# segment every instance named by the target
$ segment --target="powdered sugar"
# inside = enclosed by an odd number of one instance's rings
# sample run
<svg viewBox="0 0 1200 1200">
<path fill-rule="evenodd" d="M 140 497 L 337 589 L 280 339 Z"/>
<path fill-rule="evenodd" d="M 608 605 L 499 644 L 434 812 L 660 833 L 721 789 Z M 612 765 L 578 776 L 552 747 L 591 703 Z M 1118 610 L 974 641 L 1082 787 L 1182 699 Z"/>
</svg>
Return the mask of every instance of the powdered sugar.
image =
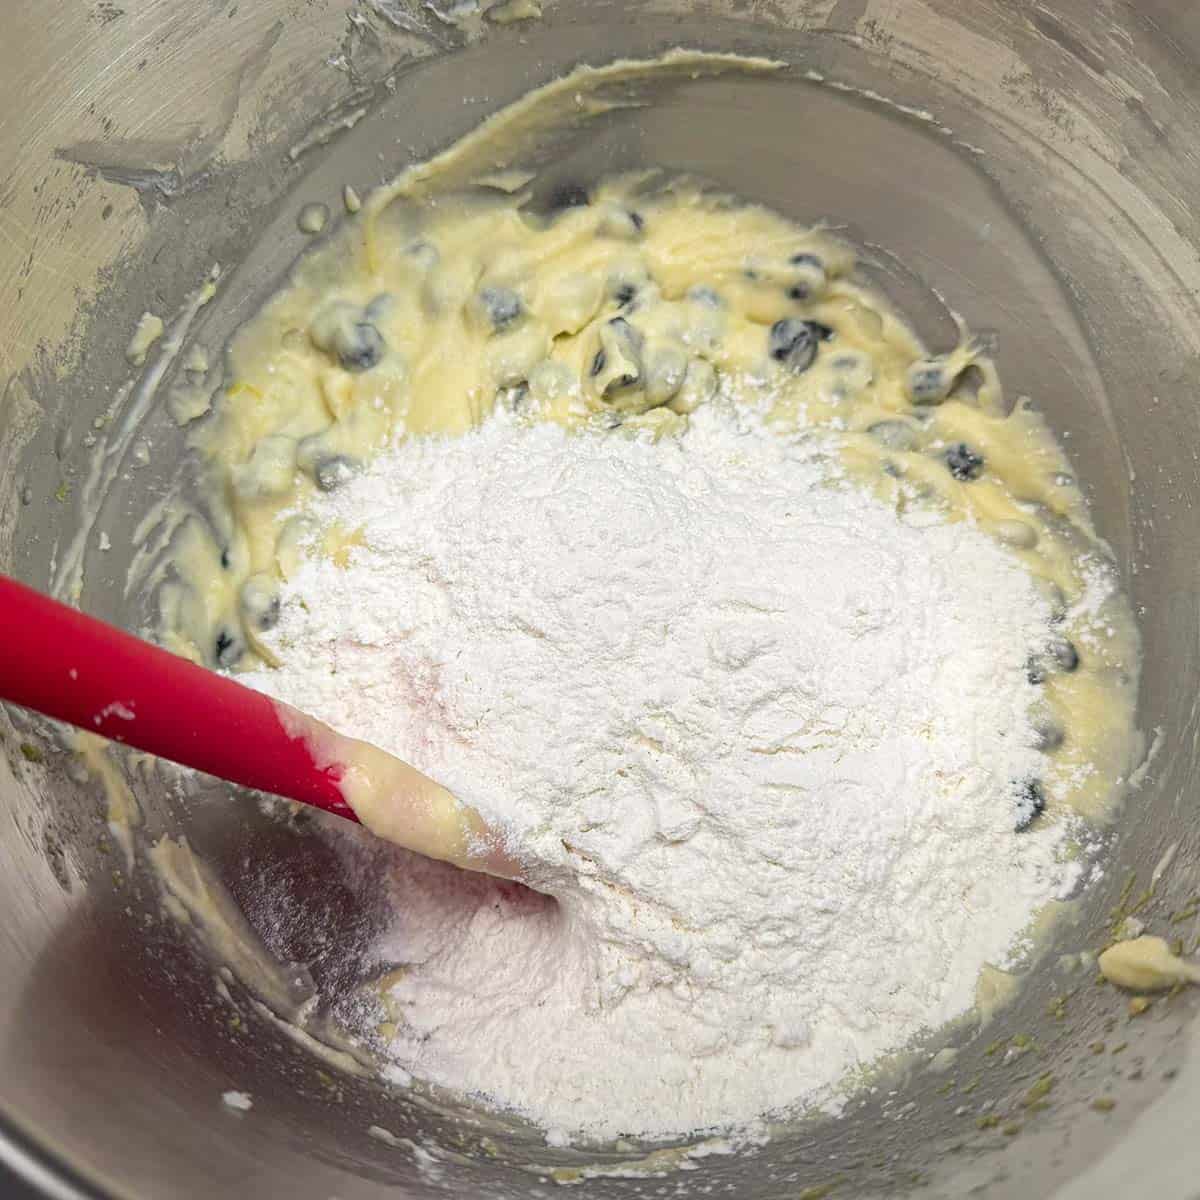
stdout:
<svg viewBox="0 0 1200 1200">
<path fill-rule="evenodd" d="M 285 587 L 282 620 L 269 639 L 284 668 L 252 674 L 248 681 L 403 757 L 512 830 L 533 861 L 532 878 L 558 901 L 406 855 L 391 884 L 395 924 L 378 949 L 382 961 L 407 964 L 391 991 L 399 1022 L 391 1053 L 407 1072 L 511 1106 L 561 1133 L 658 1135 L 741 1122 L 789 1104 L 829 1102 L 846 1074 L 970 1008 L 980 966 L 1001 961 L 1038 906 L 1070 883 L 1071 869 L 1058 861 L 1061 826 L 1013 833 L 1018 789 L 1045 767 L 1031 724 L 1027 655 L 1046 640 L 1049 606 L 1015 558 L 979 531 L 914 508 L 904 516 L 838 475 L 827 439 L 782 436 L 715 407 L 695 413 L 683 437 L 655 442 L 524 424 L 501 414 L 459 439 L 409 439 L 312 507 L 318 522 L 357 532 L 344 567 L 313 553 Z"/>
</svg>

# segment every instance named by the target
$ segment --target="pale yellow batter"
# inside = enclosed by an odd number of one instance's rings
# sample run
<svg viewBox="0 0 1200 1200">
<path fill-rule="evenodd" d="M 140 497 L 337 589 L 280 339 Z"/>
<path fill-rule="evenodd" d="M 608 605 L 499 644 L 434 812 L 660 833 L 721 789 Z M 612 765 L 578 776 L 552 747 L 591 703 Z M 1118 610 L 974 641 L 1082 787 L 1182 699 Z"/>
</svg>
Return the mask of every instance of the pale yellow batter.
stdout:
<svg viewBox="0 0 1200 1200">
<path fill-rule="evenodd" d="M 1065 457 L 1039 414 L 1023 402 L 1008 410 L 993 366 L 966 338 L 939 354 L 930 354 L 883 298 L 856 279 L 854 252 L 837 239 L 693 182 L 645 175 L 608 181 L 550 211 L 534 211 L 517 179 L 438 195 L 425 176 L 372 198 L 341 236 L 300 264 L 291 283 L 240 333 L 231 351 L 232 374 L 213 415 L 192 438 L 211 466 L 212 486 L 228 503 L 228 527 L 219 538 L 192 522 L 181 535 L 177 556 L 190 587 L 176 590 L 167 620 L 193 655 L 227 668 L 268 653 L 257 636 L 276 619 L 278 583 L 294 568 L 306 494 L 333 488 L 396 437 L 467 431 L 500 404 L 534 420 L 611 430 L 613 436 L 672 437 L 700 404 L 751 406 L 783 430 L 818 430 L 855 476 L 900 508 L 917 503 L 951 521 L 971 520 L 1003 542 L 1043 581 L 1062 619 L 1052 640 L 1029 664 L 1045 695 L 1040 722 L 1057 766 L 1031 805 L 1063 803 L 1088 814 L 1103 811 L 1130 759 L 1137 650 L 1134 628 Z M 335 559 L 356 537 L 351 528 L 330 531 L 326 546 Z"/>
<path fill-rule="evenodd" d="M 1190 983 L 1200 983 L 1200 968 L 1185 961 L 1172 951 L 1164 938 L 1151 936 L 1142 936 L 1117 942 L 1099 955 L 1098 964 L 1104 977 L 1118 986 L 1132 991 L 1147 992 L 1164 991 Z"/>
</svg>

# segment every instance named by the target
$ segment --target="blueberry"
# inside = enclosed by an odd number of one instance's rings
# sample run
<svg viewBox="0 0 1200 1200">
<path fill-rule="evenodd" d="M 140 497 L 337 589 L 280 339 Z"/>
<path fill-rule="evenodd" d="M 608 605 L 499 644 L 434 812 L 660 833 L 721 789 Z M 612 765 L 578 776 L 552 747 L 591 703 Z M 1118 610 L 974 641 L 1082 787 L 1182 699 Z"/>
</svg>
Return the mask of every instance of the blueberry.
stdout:
<svg viewBox="0 0 1200 1200">
<path fill-rule="evenodd" d="M 978 478 L 982 471 L 984 464 L 984 458 L 973 450 L 965 443 L 960 442 L 950 447 L 945 453 L 945 459 L 947 466 L 954 478 L 960 481 L 970 481 Z"/>
<path fill-rule="evenodd" d="M 956 380 L 951 376 L 942 362 L 935 360 L 922 360 L 915 363 L 909 368 L 906 379 L 907 388 L 912 402 L 917 405 L 939 405 L 948 398 Z"/>
<path fill-rule="evenodd" d="M 528 382 L 522 382 L 515 385 L 501 389 L 497 393 L 497 403 L 508 411 L 515 412 L 525 406 L 529 399 L 530 389 Z"/>
<path fill-rule="evenodd" d="M 628 283 L 624 283 L 618 287 L 614 294 L 614 299 L 619 305 L 624 306 L 630 304 L 634 299 L 637 293 L 636 287 L 632 284 Z"/>
<path fill-rule="evenodd" d="M 791 280 L 785 287 L 786 295 L 794 301 L 804 302 L 826 289 L 827 278 L 823 262 L 816 254 L 801 252 L 791 256 L 789 260 Z"/>
<path fill-rule="evenodd" d="M 353 459 L 343 455 L 329 455 L 319 459 L 314 463 L 313 470 L 314 481 L 319 489 L 326 492 L 333 491 L 350 478 L 357 464 Z"/>
<path fill-rule="evenodd" d="M 1015 831 L 1020 832 L 1027 830 L 1046 809 L 1046 799 L 1040 780 L 1028 779 L 1019 784 L 1016 794 L 1016 816 Z"/>
<path fill-rule="evenodd" d="M 1050 580 L 1040 579 L 1035 581 L 1051 610 L 1051 623 L 1058 624 L 1063 622 L 1067 617 L 1068 606 L 1065 594 L 1059 586 Z"/>
<path fill-rule="evenodd" d="M 833 337 L 833 330 L 815 321 L 803 321 L 792 318 L 785 318 L 774 323 L 769 331 L 768 344 L 769 354 L 775 361 L 786 364 L 793 373 L 801 374 L 811 367 L 817 355 L 819 342 Z"/>
<path fill-rule="evenodd" d="M 243 585 L 240 594 L 241 606 L 244 619 L 253 626 L 263 631 L 273 628 L 279 621 L 281 606 L 278 588 L 271 576 L 265 573 L 259 573 L 248 578 Z"/>
<path fill-rule="evenodd" d="M 918 432 L 907 422 L 900 420 L 886 420 L 875 423 L 867 429 L 867 433 L 889 449 L 901 451 L 911 451 L 918 445 Z"/>
<path fill-rule="evenodd" d="M 276 594 L 270 598 L 265 607 L 258 615 L 258 624 L 260 629 L 266 631 L 278 624 L 281 611 L 281 598 Z"/>
<path fill-rule="evenodd" d="M 1059 669 L 1067 674 L 1073 672 L 1079 667 L 1080 659 L 1076 646 L 1066 637 L 1055 637 L 1049 645 L 1049 651 Z"/>
<path fill-rule="evenodd" d="M 244 651 L 244 646 L 240 637 L 233 631 L 227 627 L 222 627 L 218 632 L 214 643 L 215 659 L 218 666 L 227 668 L 235 665 L 240 659 Z"/>
<path fill-rule="evenodd" d="M 341 367 L 350 372 L 361 372 L 374 368 L 381 360 L 387 348 L 382 336 L 374 325 L 366 321 L 361 321 L 356 323 L 337 339 L 337 354 Z"/>
<path fill-rule="evenodd" d="M 491 323 L 494 332 L 500 332 L 510 327 L 520 319 L 524 310 L 520 296 L 513 290 L 505 287 L 487 286 L 479 290 L 478 299 L 481 308 Z"/>
<path fill-rule="evenodd" d="M 1060 747 L 1065 742 L 1065 732 L 1058 724 L 1048 719 L 1040 719 L 1033 724 L 1036 737 L 1035 744 L 1036 749 L 1043 752 L 1052 752 Z"/>
<path fill-rule="evenodd" d="M 428 272 L 440 262 L 440 254 L 436 246 L 426 241 L 419 241 L 412 244 L 405 251 L 417 267 L 423 271 Z"/>
<path fill-rule="evenodd" d="M 553 191 L 550 198 L 550 209 L 555 211 L 577 207 L 586 207 L 590 202 L 590 195 L 587 189 L 579 184 L 561 184 Z"/>
<path fill-rule="evenodd" d="M 702 285 L 698 285 L 691 288 L 687 294 L 691 301 L 709 308 L 720 308 L 723 304 L 721 297 L 713 288 Z"/>
<path fill-rule="evenodd" d="M 639 212 L 615 206 L 608 209 L 602 216 L 597 228 L 598 235 L 625 241 L 635 241 L 640 239 L 645 229 L 645 220 Z"/>
<path fill-rule="evenodd" d="M 774 323 L 769 332 L 768 349 L 772 358 L 779 362 L 787 362 L 796 373 L 806 370 L 812 365 L 817 353 L 818 341 L 807 323 L 792 319 L 783 319 Z"/>
<path fill-rule="evenodd" d="M 597 386 L 600 394 L 607 398 L 636 385 L 642 377 L 641 354 L 644 340 L 641 333 L 622 317 L 613 317 L 600 328 L 601 347 L 592 362 L 591 375 L 598 380 Z"/>
<path fill-rule="evenodd" d="M 1042 684 L 1051 672 L 1072 673 L 1078 668 L 1080 661 L 1077 649 L 1069 639 L 1057 635 L 1049 641 L 1043 651 L 1031 656 L 1027 662 L 1027 677 L 1032 684 Z"/>
</svg>

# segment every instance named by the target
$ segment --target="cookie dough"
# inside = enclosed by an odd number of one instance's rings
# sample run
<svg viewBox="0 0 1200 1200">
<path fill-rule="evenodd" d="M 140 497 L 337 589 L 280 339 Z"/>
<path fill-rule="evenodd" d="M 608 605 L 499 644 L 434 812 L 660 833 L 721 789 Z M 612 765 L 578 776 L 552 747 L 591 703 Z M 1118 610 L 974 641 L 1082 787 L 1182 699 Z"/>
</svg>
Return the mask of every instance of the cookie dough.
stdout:
<svg viewBox="0 0 1200 1200">
<path fill-rule="evenodd" d="M 1099 955 L 1098 963 L 1103 976 L 1115 985 L 1132 991 L 1145 992 L 1163 991 L 1189 983 L 1200 983 L 1200 968 L 1187 962 L 1171 951 L 1165 938 L 1151 936 L 1143 936 L 1117 942 Z"/>
<path fill-rule="evenodd" d="M 1056 616 L 1051 637 L 1029 657 L 1028 675 L 1040 691 L 1037 730 L 1051 767 L 1024 790 L 1018 824 L 1107 817 L 1136 752 L 1137 633 L 1108 549 L 1097 536 L 1068 460 L 1039 412 L 1026 400 L 1006 401 L 995 366 L 963 328 L 955 345 L 927 347 L 860 270 L 854 249 L 827 229 L 805 227 L 702 181 L 649 172 L 549 189 L 509 155 L 513 130 L 583 119 L 624 101 L 607 88 L 661 69 L 772 69 L 773 65 L 675 54 L 663 62 L 581 70 L 491 119 L 457 145 L 371 196 L 346 200 L 347 220 L 302 258 L 285 286 L 233 339 L 217 396 L 177 405 L 203 470 L 204 505 L 172 525 L 171 575 L 161 590 L 163 635 L 177 650 L 224 670 L 276 662 L 265 635 L 279 621 L 279 592 L 311 540 L 309 500 L 337 488 L 397 439 L 464 433 L 502 406 L 521 419 L 624 438 L 675 438 L 704 405 L 748 409 L 787 437 L 803 436 L 886 502 L 936 522 L 970 522 L 993 537 L 1039 581 Z M 342 563 L 361 534 L 352 525 L 320 529 L 325 554 Z M 985 968 L 980 1002 L 1009 993 L 1012 977 Z"/>
<path fill-rule="evenodd" d="M 1138 640 L 1108 554 L 1095 533 L 1069 464 L 1042 417 L 1027 401 L 1007 405 L 993 364 L 963 331 L 959 344 L 931 352 L 857 271 L 854 251 L 839 239 L 690 180 L 645 174 L 574 189 L 543 210 L 532 205 L 527 187 L 511 192 L 488 184 L 443 196 L 392 191 L 372 199 L 339 237 L 300 264 L 289 286 L 241 331 L 231 350 L 229 378 L 212 417 L 193 437 L 209 468 L 216 517 L 209 537 L 190 524 L 176 551 L 189 600 L 168 614 L 192 654 L 222 669 L 273 658 L 260 637 L 278 618 L 278 585 L 296 566 L 306 496 L 336 488 L 396 437 L 462 433 L 501 405 L 529 420 L 608 430 L 615 437 L 672 437 L 701 404 L 733 404 L 754 410 L 783 431 L 808 430 L 864 484 L 901 508 L 918 502 L 935 519 L 972 522 L 1006 545 L 1043 583 L 1059 624 L 1028 665 L 1044 696 L 1038 724 L 1057 769 L 1026 798 L 1028 821 L 1060 802 L 1086 814 L 1104 812 L 1131 752 Z M 326 530 L 326 551 L 336 559 L 355 541 L 353 527 Z"/>
</svg>

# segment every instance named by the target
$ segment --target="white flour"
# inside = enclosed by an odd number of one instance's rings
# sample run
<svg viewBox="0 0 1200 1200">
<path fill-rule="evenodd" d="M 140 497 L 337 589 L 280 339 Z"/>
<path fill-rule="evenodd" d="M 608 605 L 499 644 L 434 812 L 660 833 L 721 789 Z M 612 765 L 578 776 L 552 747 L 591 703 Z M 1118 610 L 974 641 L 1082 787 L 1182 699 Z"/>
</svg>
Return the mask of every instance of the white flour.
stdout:
<svg viewBox="0 0 1200 1200">
<path fill-rule="evenodd" d="M 502 415 L 461 439 L 411 440 L 314 505 L 315 516 L 363 532 L 346 569 L 314 556 L 289 583 L 273 645 L 286 665 L 249 681 L 403 757 L 516 830 L 558 901 L 400 853 L 390 883 L 395 924 L 378 949 L 381 961 L 408 964 L 391 994 L 402 1015 L 391 1054 L 415 1075 L 513 1107 L 563 1136 L 659 1135 L 741 1122 L 794 1102 L 831 1103 L 849 1073 L 971 1007 L 980 966 L 1001 962 L 1037 907 L 1069 884 L 1072 868 L 1057 861 L 1061 827 L 1014 833 L 1017 787 L 1044 768 L 1027 712 L 1036 692 L 1024 673 L 1029 649 L 1045 640 L 1049 610 L 1024 571 L 982 532 L 913 512 L 906 517 L 837 478 L 818 441 L 783 438 L 702 409 L 681 441 L 645 442 L 520 426 Z"/>
</svg>

